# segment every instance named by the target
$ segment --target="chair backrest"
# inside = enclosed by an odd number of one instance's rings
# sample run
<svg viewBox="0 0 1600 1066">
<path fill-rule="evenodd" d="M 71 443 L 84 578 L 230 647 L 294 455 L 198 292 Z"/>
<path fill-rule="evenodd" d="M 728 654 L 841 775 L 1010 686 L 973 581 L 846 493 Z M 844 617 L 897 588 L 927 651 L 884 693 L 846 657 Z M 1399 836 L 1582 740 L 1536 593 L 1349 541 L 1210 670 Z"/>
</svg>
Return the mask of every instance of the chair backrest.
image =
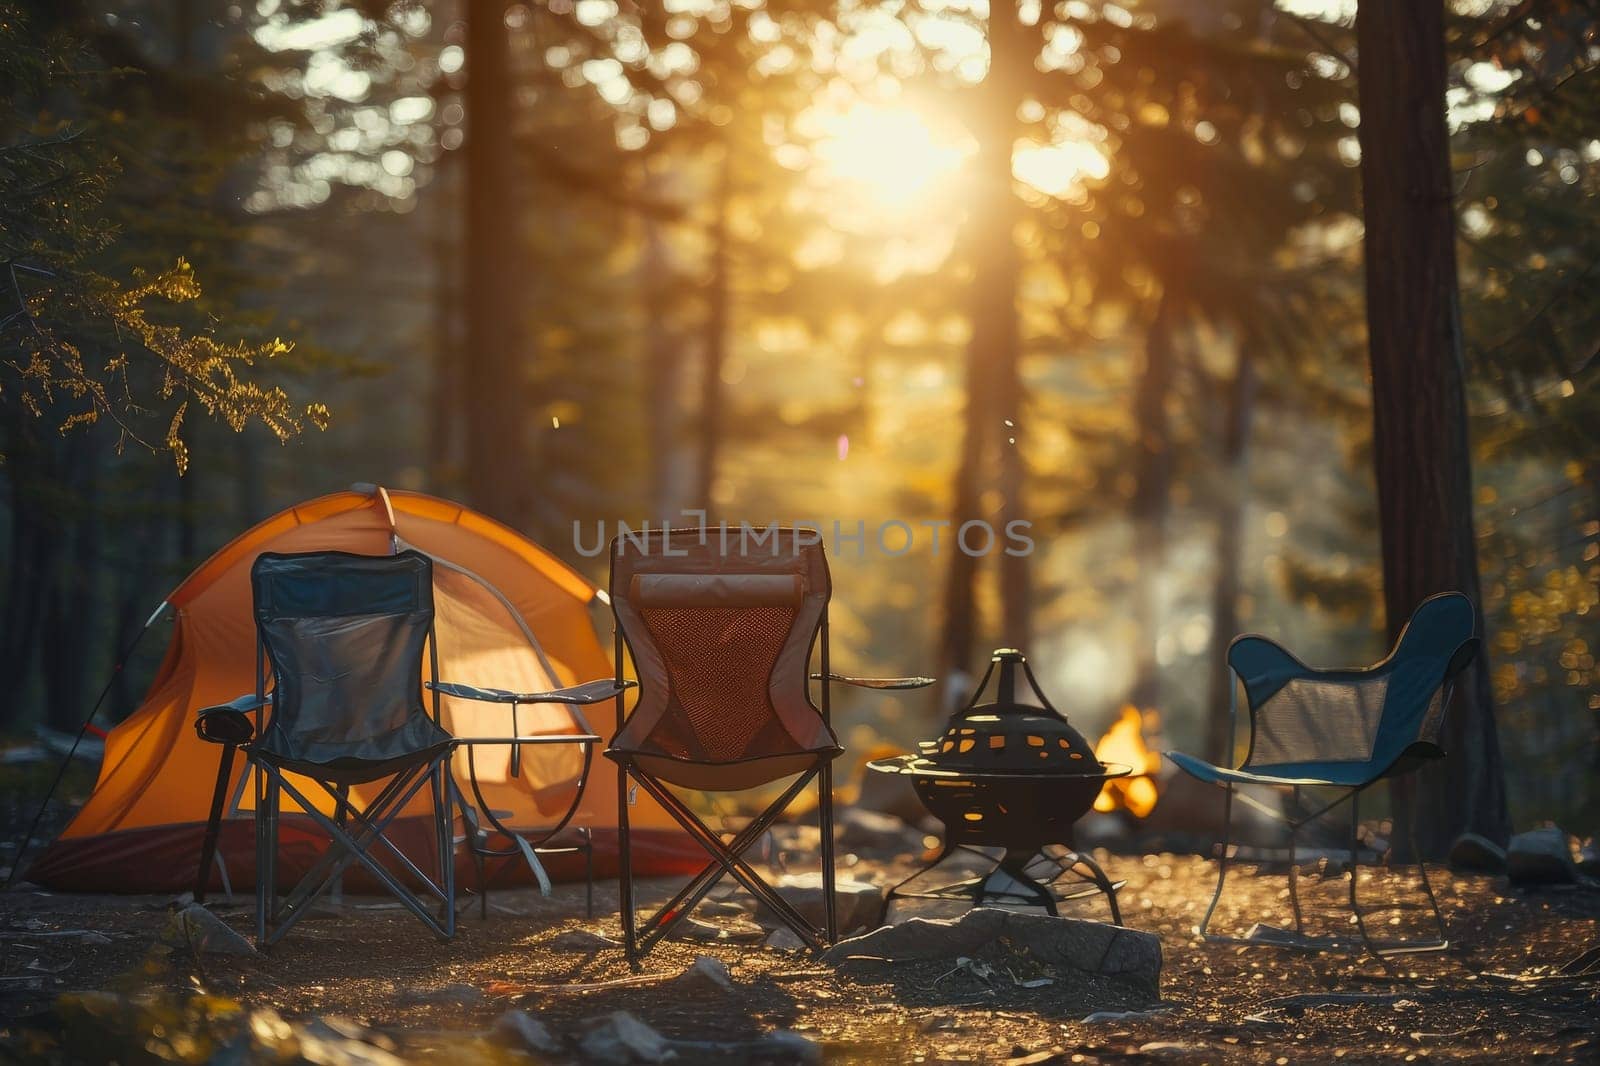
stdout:
<svg viewBox="0 0 1600 1066">
<path fill-rule="evenodd" d="M 833 746 L 833 733 L 808 694 L 808 660 L 830 596 L 830 580 L 819 534 L 809 529 L 748 530 L 711 526 L 619 536 L 611 546 L 611 595 L 620 630 L 633 656 L 640 686 L 638 702 L 611 747 L 706 765 L 729 764 Z"/>
<path fill-rule="evenodd" d="M 422 693 L 422 667 L 434 617 L 431 561 L 418 551 L 407 551 L 391 556 L 368 556 L 339 552 L 261 554 L 251 571 L 255 618 L 261 647 L 274 684 L 273 713 L 255 748 L 285 760 L 324 765 L 387 761 L 414 754 L 450 737 L 430 715 Z"/>
<path fill-rule="evenodd" d="M 1451 682 L 1477 652 L 1474 606 L 1463 594 L 1442 592 L 1423 601 L 1406 624 L 1388 658 L 1365 669 L 1319 669 L 1307 666 L 1271 639 L 1256 635 L 1239 636 L 1229 648 L 1228 663 L 1243 683 L 1251 715 L 1251 746 L 1242 768 L 1256 769 L 1287 764 L 1326 763 L 1371 763 L 1379 774 L 1405 754 L 1440 755 L 1439 736 L 1447 707 Z"/>
</svg>

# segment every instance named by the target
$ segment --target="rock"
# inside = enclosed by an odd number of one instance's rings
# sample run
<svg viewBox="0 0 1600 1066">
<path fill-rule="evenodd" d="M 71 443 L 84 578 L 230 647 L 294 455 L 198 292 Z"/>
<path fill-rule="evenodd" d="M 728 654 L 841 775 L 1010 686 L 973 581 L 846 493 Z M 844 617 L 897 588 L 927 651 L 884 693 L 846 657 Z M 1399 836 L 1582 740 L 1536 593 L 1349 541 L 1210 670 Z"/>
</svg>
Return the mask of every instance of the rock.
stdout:
<svg viewBox="0 0 1600 1066">
<path fill-rule="evenodd" d="M 760 1061 L 771 1060 L 809 1064 L 821 1063 L 823 1058 L 821 1046 L 814 1039 L 793 1030 L 783 1029 L 768 1033 L 750 1045 L 748 1058 Z"/>
<path fill-rule="evenodd" d="M 315 1031 L 309 1026 L 295 1026 L 294 1040 L 298 1053 L 297 1061 L 318 1066 L 408 1066 L 404 1060 L 391 1051 L 362 1041 L 343 1037 L 326 1031 Z"/>
<path fill-rule="evenodd" d="M 1558 828 L 1548 827 L 1517 834 L 1513 837 L 1507 850 L 1507 871 L 1512 883 L 1527 885 L 1540 884 L 1569 884 L 1578 882 L 1578 871 L 1571 854 L 1566 833 Z"/>
<path fill-rule="evenodd" d="M 1210 1046 L 1205 1044 L 1170 1041 L 1152 1041 L 1141 1045 L 1138 1049 L 1139 1054 L 1155 1058 L 1185 1058 L 1193 1056 L 1200 1056 L 1202 1061 L 1216 1050 Z"/>
<path fill-rule="evenodd" d="M 839 877 L 835 883 L 836 918 L 838 930 L 847 930 L 862 926 L 873 927 L 878 925 L 882 917 L 884 896 L 882 888 L 872 883 Z M 825 922 L 824 897 L 821 874 L 817 873 L 787 874 L 780 877 L 775 886 L 781 895 L 811 924 L 821 930 Z M 769 923 L 775 922 L 775 918 L 763 908 L 757 912 L 757 920 Z"/>
<path fill-rule="evenodd" d="M 557 1055 L 563 1050 L 561 1042 L 543 1022 L 522 1010 L 514 1009 L 507 1011 L 497 1019 L 491 1031 L 492 1038 L 501 1045 L 534 1052 L 543 1055 Z"/>
<path fill-rule="evenodd" d="M 1300 865 L 1298 872 L 1303 876 L 1318 876 L 1326 879 L 1348 876 L 1352 863 L 1350 852 L 1346 850 L 1322 855 L 1311 862 Z"/>
<path fill-rule="evenodd" d="M 806 948 L 805 942 L 787 926 L 779 926 L 766 939 L 764 943 L 768 947 L 778 951 L 800 951 Z"/>
<path fill-rule="evenodd" d="M 578 953 L 591 953 L 606 950 L 621 949 L 623 944 L 593 931 L 582 929 L 572 929 L 561 933 L 540 945 L 551 951 Z"/>
<path fill-rule="evenodd" d="M 335 1016 L 316 1018 L 304 1023 L 289 1023 L 269 1007 L 251 1012 L 245 1030 L 240 1039 L 231 1042 L 208 1061 L 218 1066 L 235 1063 L 240 1065 L 270 1062 L 288 1062 L 319 1066 L 406 1066 L 394 1041 L 352 1020 Z"/>
<path fill-rule="evenodd" d="M 1119 1011 L 1096 1011 L 1079 1020 L 1084 1024 L 1128 1023 L 1126 1022 L 1156 1018 L 1171 1012 L 1175 1008 L 1170 1004 L 1156 1006 L 1147 1010 Z"/>
<path fill-rule="evenodd" d="M 624 1010 L 612 1013 L 601 1023 L 584 1036 L 579 1045 L 584 1061 L 612 1064 L 661 1063 L 677 1058 L 670 1041 L 648 1025 Z"/>
<path fill-rule="evenodd" d="M 198 952 L 236 956 L 253 957 L 259 954 L 251 943 L 205 907 L 191 902 L 174 912 L 163 938 L 173 946 L 189 946 Z"/>
<path fill-rule="evenodd" d="M 398 1047 L 394 1040 L 385 1034 L 380 1033 L 357 1021 L 338 1015 L 328 1015 L 320 1018 L 315 1018 L 303 1025 L 306 1030 L 325 1038 L 354 1040 L 373 1045 L 389 1051 L 396 1051 Z"/>
<path fill-rule="evenodd" d="M 672 934 L 674 938 L 709 943 L 743 943 L 759 941 L 766 935 L 766 930 L 761 926 L 747 920 L 722 921 L 715 924 L 702 921 L 693 917 L 686 917 L 677 925 Z"/>
<path fill-rule="evenodd" d="M 1451 847 L 1448 860 L 1452 869 L 1470 872 L 1499 873 L 1506 871 L 1507 851 L 1487 838 L 1476 833 L 1468 832 L 1458 837 Z"/>
<path fill-rule="evenodd" d="M 841 847 L 858 851 L 887 855 L 920 854 L 923 850 L 923 835 L 900 818 L 893 815 L 859 807 L 849 807 L 840 811 L 836 819 Z"/>
<path fill-rule="evenodd" d="M 436 989 L 410 989 L 401 993 L 398 1000 L 402 1005 L 415 1006 L 445 1006 L 476 1007 L 485 1003 L 487 998 L 484 992 L 473 986 L 460 983 L 451 983 Z"/>
<path fill-rule="evenodd" d="M 721 993 L 733 992 L 734 980 L 728 966 L 722 960 L 708 956 L 699 956 L 680 974 L 669 983 L 677 989 L 682 990 L 699 991 L 710 990 Z"/>
<path fill-rule="evenodd" d="M 750 910 L 741 900 L 734 898 L 721 900 L 715 899 L 703 900 L 696 908 L 696 912 L 704 916 L 722 918 L 741 918 L 748 917 Z"/>
<path fill-rule="evenodd" d="M 1114 979 L 1151 1003 L 1159 1000 L 1159 978 L 1162 958 L 1159 938 L 1150 933 L 1089 921 L 979 906 L 952 920 L 912 918 L 900 924 L 879 928 L 863 936 L 839 942 L 822 954 L 822 961 L 843 966 L 855 955 L 898 961 L 939 960 L 954 964 L 960 958 L 995 960 L 999 951 L 1001 966 L 1024 955 L 1063 978 L 1096 977 Z M 1073 981 L 1064 979 L 1063 985 L 1070 991 Z"/>
</svg>

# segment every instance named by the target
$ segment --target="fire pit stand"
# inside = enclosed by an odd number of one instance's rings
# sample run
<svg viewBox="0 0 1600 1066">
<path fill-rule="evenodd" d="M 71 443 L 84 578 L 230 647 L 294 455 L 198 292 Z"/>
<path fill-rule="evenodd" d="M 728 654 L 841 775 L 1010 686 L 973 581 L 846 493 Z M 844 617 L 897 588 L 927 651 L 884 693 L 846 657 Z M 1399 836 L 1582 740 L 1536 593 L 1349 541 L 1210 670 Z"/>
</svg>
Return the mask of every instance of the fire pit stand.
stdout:
<svg viewBox="0 0 1600 1066">
<path fill-rule="evenodd" d="M 977 846 L 947 843 L 933 860 L 888 890 L 885 897 L 886 911 L 897 900 L 924 900 L 965 902 L 971 907 L 998 904 L 1036 906 L 1055 917 L 1059 904 L 1100 893 L 1107 899 L 1113 924 L 1123 924 L 1116 895 L 1126 881 L 1111 881 L 1093 857 L 1075 850 L 1070 844 L 1002 849 L 999 859 Z M 983 874 L 923 887 L 924 882 L 932 881 L 940 867 L 959 851 L 994 864 Z"/>
<path fill-rule="evenodd" d="M 940 740 L 921 743 L 922 753 L 874 760 L 867 765 L 872 771 L 907 775 L 926 808 L 945 825 L 944 846 L 934 861 L 889 891 L 885 905 L 900 898 L 1034 905 L 1054 915 L 1060 902 L 1098 893 L 1106 895 L 1114 923 L 1122 924 L 1115 893 L 1122 883 L 1112 883 L 1094 860 L 1073 848 L 1073 824 L 1090 809 L 1106 780 L 1130 775 L 1131 767 L 1100 763 L 1087 741 L 1043 696 L 1021 652 L 999 648 L 969 705 L 952 715 Z M 917 888 L 957 851 L 978 855 L 995 864 L 987 873 L 926 888 Z M 1020 672 L 1038 705 L 1018 702 L 1016 681 Z M 998 670 L 995 702 L 978 704 Z M 999 860 L 979 849 L 1000 850 Z"/>
</svg>

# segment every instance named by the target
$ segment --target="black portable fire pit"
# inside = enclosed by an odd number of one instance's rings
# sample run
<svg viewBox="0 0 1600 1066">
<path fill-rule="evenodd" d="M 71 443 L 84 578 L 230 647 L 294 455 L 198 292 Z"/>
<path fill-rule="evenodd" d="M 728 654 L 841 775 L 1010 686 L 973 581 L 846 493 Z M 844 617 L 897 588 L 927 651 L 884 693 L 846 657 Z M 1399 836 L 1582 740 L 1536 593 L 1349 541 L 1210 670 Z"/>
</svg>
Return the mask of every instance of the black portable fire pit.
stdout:
<svg viewBox="0 0 1600 1066">
<path fill-rule="evenodd" d="M 921 753 L 874 760 L 867 765 L 874 771 L 909 776 L 921 801 L 945 826 L 943 848 L 934 861 L 889 891 L 886 902 L 902 899 L 963 900 L 975 906 L 990 902 L 1035 905 L 1054 915 L 1059 902 L 1101 892 L 1107 897 L 1114 923 L 1122 924 L 1114 885 L 1090 856 L 1075 851 L 1072 826 L 1092 807 L 1106 780 L 1131 774 L 1131 767 L 1100 763 L 1088 742 L 1042 694 L 1021 651 L 999 648 L 970 703 L 950 717 L 941 739 L 920 743 Z M 999 849 L 1004 854 L 985 875 L 919 890 L 914 884 L 933 879 L 934 870 L 958 850 L 993 859 L 979 848 Z M 1017 700 L 1017 678 L 1019 671 L 1039 703 L 1032 705 Z M 979 705 L 998 668 L 995 701 Z M 1043 877 L 1032 872 L 1042 864 L 1047 869 Z"/>
</svg>

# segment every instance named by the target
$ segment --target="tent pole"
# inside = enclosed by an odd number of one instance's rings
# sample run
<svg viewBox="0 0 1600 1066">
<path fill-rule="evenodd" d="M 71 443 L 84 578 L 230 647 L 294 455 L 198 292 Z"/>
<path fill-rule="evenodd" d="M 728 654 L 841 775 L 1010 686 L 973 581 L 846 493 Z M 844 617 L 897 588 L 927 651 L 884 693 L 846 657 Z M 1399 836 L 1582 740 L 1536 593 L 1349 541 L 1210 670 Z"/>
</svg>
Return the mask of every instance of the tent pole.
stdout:
<svg viewBox="0 0 1600 1066">
<path fill-rule="evenodd" d="M 158 606 L 118 657 L 109 678 L 79 729 L 71 747 L 62 759 L 55 776 L 15 853 L 11 868 L 6 877 L 4 889 L 9 891 L 23 865 L 23 860 L 41 820 L 77 749 L 128 660 L 149 628 L 150 628 L 170 606 L 164 599 Z"/>
</svg>

